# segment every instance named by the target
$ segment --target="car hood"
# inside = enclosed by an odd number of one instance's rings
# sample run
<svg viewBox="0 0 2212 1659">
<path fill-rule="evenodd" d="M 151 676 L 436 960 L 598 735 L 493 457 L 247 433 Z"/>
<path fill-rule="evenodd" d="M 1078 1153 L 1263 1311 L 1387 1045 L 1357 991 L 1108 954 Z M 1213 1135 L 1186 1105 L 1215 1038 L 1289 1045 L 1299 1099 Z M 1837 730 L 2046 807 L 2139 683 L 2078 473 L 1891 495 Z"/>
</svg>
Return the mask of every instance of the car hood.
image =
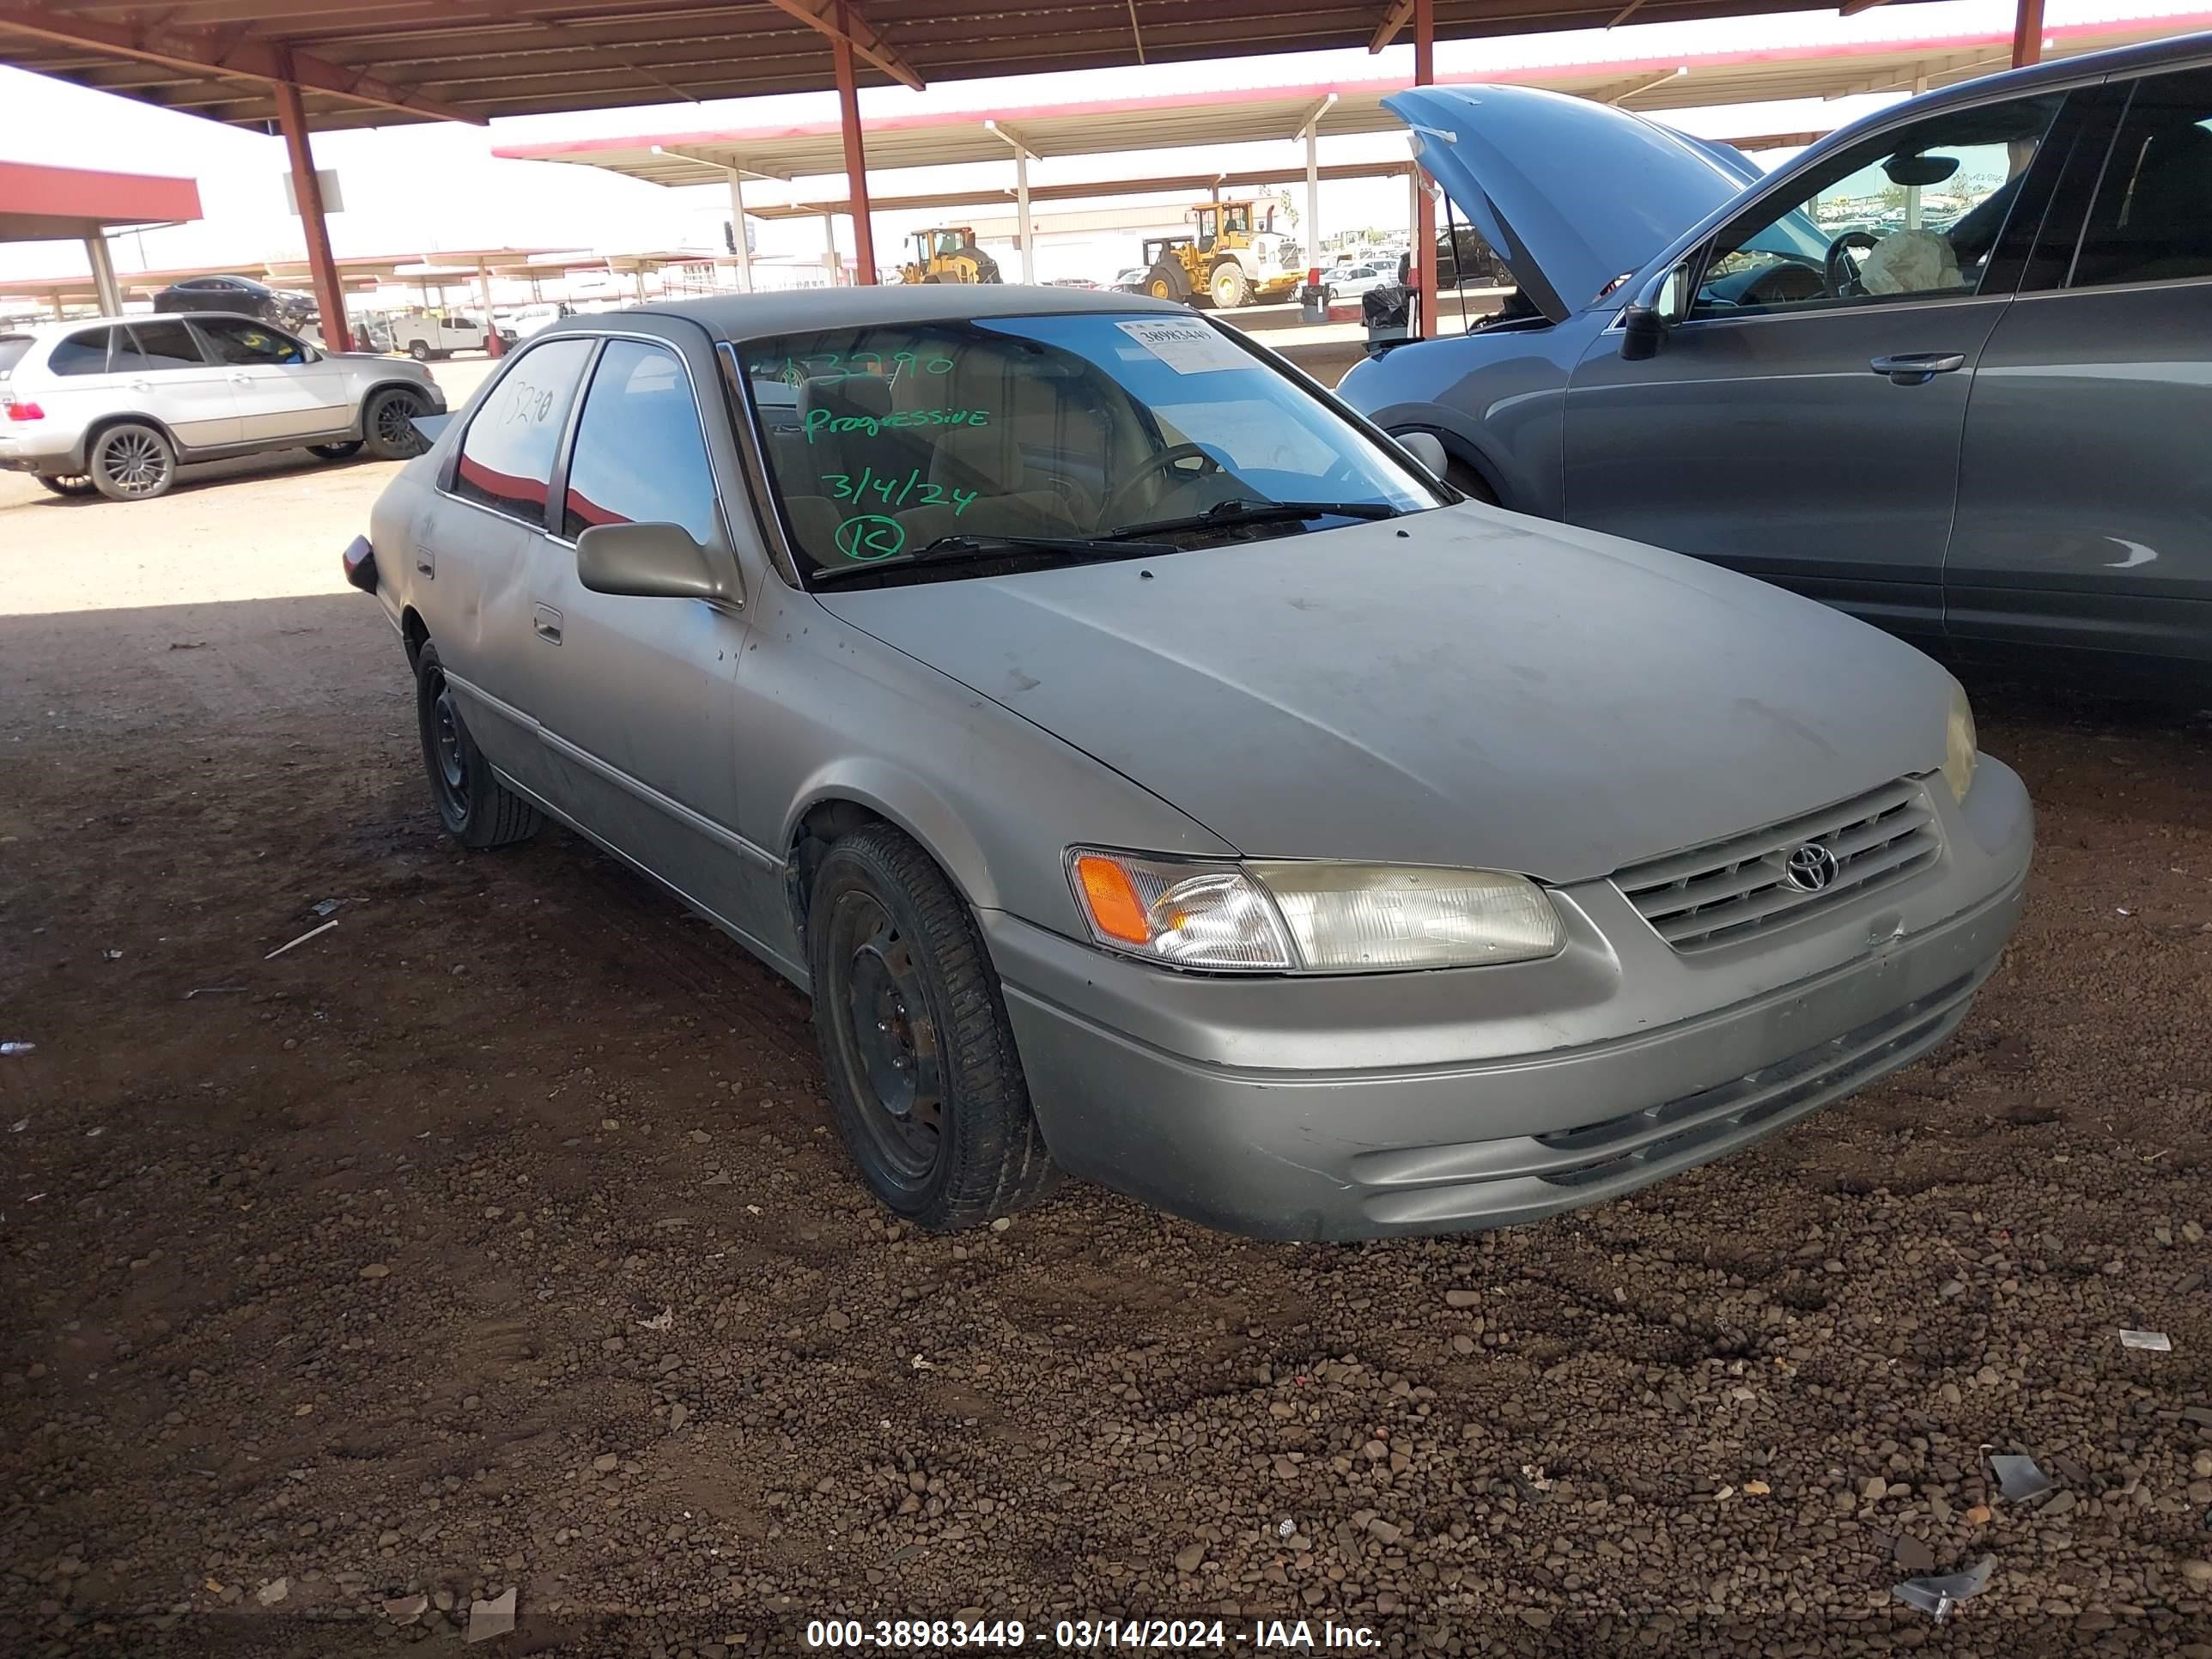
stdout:
<svg viewBox="0 0 2212 1659">
<path fill-rule="evenodd" d="M 1592 304 L 1614 279 L 1638 271 L 1673 240 L 1764 175 L 1741 153 L 1589 100 L 1527 87 L 1485 86 L 1415 88 L 1390 94 L 1382 101 L 1411 131 L 1419 158 L 1458 210 L 1503 258 L 1531 301 L 1556 322 Z"/>
<path fill-rule="evenodd" d="M 832 614 L 1036 723 L 1164 799 L 1248 855 L 1488 866 L 1563 884 L 1778 821 L 1942 763 L 1949 694 L 1945 671 L 1904 643 L 1812 602 L 1678 555 L 1470 504 L 1392 520 L 1129 562 L 817 595 Z"/>
</svg>

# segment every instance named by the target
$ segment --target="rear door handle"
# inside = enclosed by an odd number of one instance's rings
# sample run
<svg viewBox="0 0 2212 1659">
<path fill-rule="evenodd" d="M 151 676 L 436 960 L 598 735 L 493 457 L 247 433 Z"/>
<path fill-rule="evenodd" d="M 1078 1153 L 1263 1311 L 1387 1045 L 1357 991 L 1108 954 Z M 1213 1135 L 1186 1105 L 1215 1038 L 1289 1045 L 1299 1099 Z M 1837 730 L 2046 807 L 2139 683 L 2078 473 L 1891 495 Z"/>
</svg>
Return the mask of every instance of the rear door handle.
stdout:
<svg viewBox="0 0 2212 1659">
<path fill-rule="evenodd" d="M 237 372 L 229 376 L 231 382 L 236 385 L 249 385 L 253 383 L 254 376 L 244 372 Z"/>
<path fill-rule="evenodd" d="M 1874 357 L 1869 365 L 1873 373 L 1887 376 L 1893 384 L 1908 386 L 1925 384 L 1936 374 L 1953 372 L 1963 368 L 1966 359 L 1963 353 L 1911 353 Z"/>
<path fill-rule="evenodd" d="M 533 622 L 534 631 L 539 638 L 556 646 L 562 641 L 562 612 L 544 605 L 538 605 L 535 608 Z"/>
<path fill-rule="evenodd" d="M 130 383 L 130 389 L 136 392 L 147 393 L 154 390 L 153 383 L 149 380 L 140 378 L 132 380 Z"/>
</svg>

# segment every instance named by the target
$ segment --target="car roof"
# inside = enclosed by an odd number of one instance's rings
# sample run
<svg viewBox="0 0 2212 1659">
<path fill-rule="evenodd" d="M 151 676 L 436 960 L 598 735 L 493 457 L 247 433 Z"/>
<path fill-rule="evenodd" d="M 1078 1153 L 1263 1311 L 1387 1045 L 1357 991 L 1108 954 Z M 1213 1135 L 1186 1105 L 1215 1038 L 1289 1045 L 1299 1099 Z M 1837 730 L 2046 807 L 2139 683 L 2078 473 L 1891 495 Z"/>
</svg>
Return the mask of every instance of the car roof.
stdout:
<svg viewBox="0 0 2212 1659">
<path fill-rule="evenodd" d="M 1193 313 L 1184 305 L 1101 289 L 996 284 L 896 284 L 886 286 L 802 289 L 715 296 L 670 304 L 650 304 L 573 319 L 534 337 L 537 343 L 569 334 L 619 331 L 641 319 L 684 319 L 697 323 L 718 337 L 736 341 L 769 336 L 872 325 L 964 320 L 969 319 L 1108 312 L 1190 318 Z"/>
<path fill-rule="evenodd" d="M 89 328 L 121 324 L 161 324 L 230 319 L 264 327 L 270 326 L 264 319 L 249 313 L 217 311 L 196 311 L 188 313 L 145 313 L 119 315 L 111 314 L 71 319 L 59 322 L 46 319 L 15 329 L 0 325 L 0 331 L 16 336 L 27 333 L 40 338 L 57 337 Z"/>
<path fill-rule="evenodd" d="M 1848 147 L 1872 130 L 1888 127 L 1901 118 L 1918 118 L 2041 89 L 2063 89 L 2212 62 L 2212 33 L 2202 32 L 2067 58 L 1979 76 L 1887 106 L 1833 132 L 1778 171 L 1795 172 L 1806 160 Z"/>
</svg>

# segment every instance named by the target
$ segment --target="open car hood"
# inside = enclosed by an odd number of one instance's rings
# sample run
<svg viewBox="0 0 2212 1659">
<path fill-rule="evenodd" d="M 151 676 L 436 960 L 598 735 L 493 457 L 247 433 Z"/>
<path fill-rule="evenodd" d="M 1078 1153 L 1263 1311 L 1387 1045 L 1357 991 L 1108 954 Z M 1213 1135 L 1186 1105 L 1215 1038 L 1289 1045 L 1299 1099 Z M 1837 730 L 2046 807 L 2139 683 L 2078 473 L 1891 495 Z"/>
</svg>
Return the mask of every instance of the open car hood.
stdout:
<svg viewBox="0 0 2212 1659">
<path fill-rule="evenodd" d="M 1740 152 L 1589 100 L 1526 87 L 1484 86 L 1415 88 L 1390 94 L 1382 101 L 1411 131 L 1417 155 L 1461 214 L 1498 252 L 1530 301 L 1555 322 L 1588 307 L 1617 278 L 1639 270 L 1680 235 L 1765 175 Z"/>
</svg>

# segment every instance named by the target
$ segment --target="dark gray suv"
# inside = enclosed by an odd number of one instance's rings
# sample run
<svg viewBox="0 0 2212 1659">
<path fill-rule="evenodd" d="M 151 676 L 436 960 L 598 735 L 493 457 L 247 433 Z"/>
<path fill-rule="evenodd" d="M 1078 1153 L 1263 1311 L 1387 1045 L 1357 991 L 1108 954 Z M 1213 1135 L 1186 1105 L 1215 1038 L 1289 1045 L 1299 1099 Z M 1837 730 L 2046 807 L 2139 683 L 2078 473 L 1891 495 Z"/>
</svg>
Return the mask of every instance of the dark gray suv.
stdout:
<svg viewBox="0 0 2212 1659">
<path fill-rule="evenodd" d="M 2198 35 L 2002 74 L 1925 95 L 1836 134 L 1769 176 L 1736 152 L 1590 101 L 1519 88 L 1419 88 L 1388 99 L 1455 205 L 1514 270 L 1525 306 L 1467 337 L 1404 346 L 1352 369 L 1340 395 L 1394 432 L 1432 431 L 1451 455 L 1453 482 L 1512 508 L 1652 542 L 1779 583 L 1954 656 L 2204 687 L 2212 667 L 2212 502 L 2203 456 L 2212 422 L 2212 36 Z"/>
<path fill-rule="evenodd" d="M 307 327 L 319 320 L 319 307 L 308 295 L 277 289 L 253 278 L 232 274 L 185 278 L 157 293 L 152 307 L 158 313 L 201 312 L 248 315 L 279 327 L 297 330 Z"/>
</svg>

